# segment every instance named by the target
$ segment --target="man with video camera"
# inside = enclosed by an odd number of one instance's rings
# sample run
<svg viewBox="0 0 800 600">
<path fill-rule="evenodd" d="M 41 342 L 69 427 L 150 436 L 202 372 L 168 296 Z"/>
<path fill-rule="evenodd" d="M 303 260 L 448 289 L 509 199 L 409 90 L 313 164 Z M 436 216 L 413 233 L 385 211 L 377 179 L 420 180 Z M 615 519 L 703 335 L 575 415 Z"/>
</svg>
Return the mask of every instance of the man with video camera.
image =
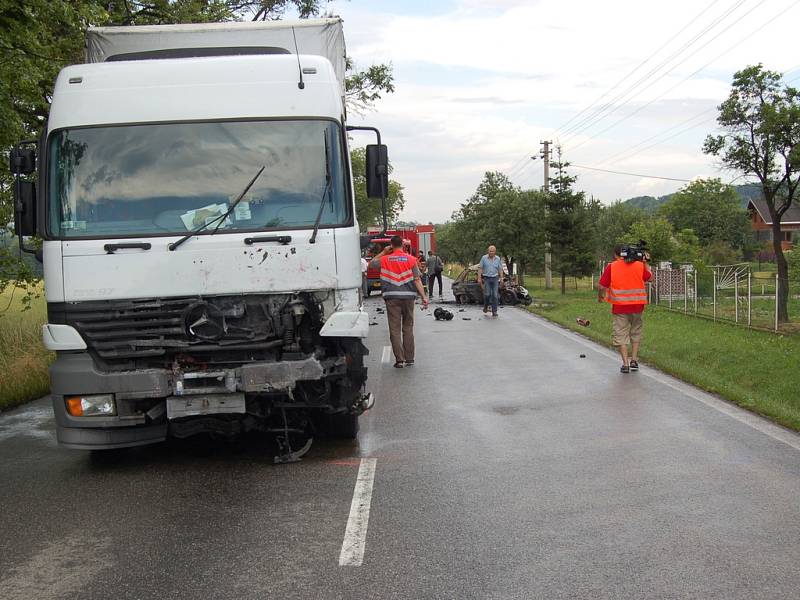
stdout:
<svg viewBox="0 0 800 600">
<path fill-rule="evenodd" d="M 606 267 L 598 283 L 598 301 L 612 303 L 612 344 L 619 349 L 623 363 L 620 369 L 621 374 L 638 370 L 638 353 L 643 325 L 642 314 L 647 301 L 645 282 L 652 278 L 652 274 L 647 263 L 649 256 L 646 249 L 646 242 L 640 240 L 639 244 L 617 244 L 614 248 L 615 260 Z M 628 353 L 629 343 L 631 347 L 630 361 Z"/>
</svg>

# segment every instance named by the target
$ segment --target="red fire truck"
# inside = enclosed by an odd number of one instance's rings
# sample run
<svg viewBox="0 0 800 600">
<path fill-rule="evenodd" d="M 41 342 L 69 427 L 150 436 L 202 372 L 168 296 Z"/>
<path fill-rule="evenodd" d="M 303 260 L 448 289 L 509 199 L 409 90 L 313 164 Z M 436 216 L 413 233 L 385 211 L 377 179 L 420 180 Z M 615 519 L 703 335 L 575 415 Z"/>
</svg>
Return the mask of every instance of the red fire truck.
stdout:
<svg viewBox="0 0 800 600">
<path fill-rule="evenodd" d="M 417 257 L 421 250 L 426 258 L 429 250 L 436 251 L 435 234 L 434 225 L 418 225 L 408 228 L 387 229 L 384 236 L 379 228 L 370 229 L 367 233 L 372 239 L 365 256 L 369 260 L 381 251 L 385 245 L 389 244 L 392 236 L 399 235 L 404 239 L 404 251 Z M 372 291 L 380 291 L 380 270 L 369 266 L 367 273 L 367 287 L 366 294 L 368 297 Z"/>
</svg>

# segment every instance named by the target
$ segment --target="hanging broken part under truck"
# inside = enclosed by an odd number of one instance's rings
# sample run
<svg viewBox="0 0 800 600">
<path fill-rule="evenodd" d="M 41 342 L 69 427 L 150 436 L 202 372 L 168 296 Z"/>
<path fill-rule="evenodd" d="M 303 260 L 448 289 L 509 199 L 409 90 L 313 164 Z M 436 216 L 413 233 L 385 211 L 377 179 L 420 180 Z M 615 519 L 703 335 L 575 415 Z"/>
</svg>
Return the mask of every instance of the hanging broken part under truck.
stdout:
<svg viewBox="0 0 800 600">
<path fill-rule="evenodd" d="M 20 143 L 12 153 L 18 234 L 43 238 L 42 252 L 23 247 L 43 260 L 49 319 L 42 332 L 46 346 L 58 354 L 50 373 L 58 440 L 67 447 L 98 450 L 140 445 L 201 433 L 230 436 L 253 430 L 277 433 L 281 460 L 293 460 L 305 451 L 315 430 L 342 437 L 356 437 L 359 415 L 372 404 L 364 361 L 368 319 L 361 306 L 360 239 L 355 213 L 347 130 L 345 122 L 344 88 L 345 48 L 340 19 L 306 21 L 99 28 L 87 32 L 87 64 L 66 67 L 57 78 L 47 127 L 38 141 Z M 369 194 L 386 198 L 386 148 L 379 144 L 367 147 Z"/>
</svg>

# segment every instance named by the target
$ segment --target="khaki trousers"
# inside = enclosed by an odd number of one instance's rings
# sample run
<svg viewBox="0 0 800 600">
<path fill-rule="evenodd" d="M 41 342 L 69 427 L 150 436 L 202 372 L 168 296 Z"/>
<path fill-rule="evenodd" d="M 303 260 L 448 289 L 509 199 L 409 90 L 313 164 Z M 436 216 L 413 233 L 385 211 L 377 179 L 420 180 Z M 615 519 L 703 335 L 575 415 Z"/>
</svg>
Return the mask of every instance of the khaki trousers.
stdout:
<svg viewBox="0 0 800 600">
<path fill-rule="evenodd" d="M 414 298 L 386 298 L 385 302 L 391 343 L 396 362 L 413 361 L 415 354 L 414 331 Z"/>
</svg>

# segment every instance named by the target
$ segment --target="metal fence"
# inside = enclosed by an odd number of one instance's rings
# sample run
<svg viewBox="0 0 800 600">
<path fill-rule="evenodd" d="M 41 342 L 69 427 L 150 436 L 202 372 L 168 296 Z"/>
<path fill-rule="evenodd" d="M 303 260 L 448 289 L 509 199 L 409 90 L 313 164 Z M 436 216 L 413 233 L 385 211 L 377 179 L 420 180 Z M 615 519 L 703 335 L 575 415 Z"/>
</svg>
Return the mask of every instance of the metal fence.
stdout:
<svg viewBox="0 0 800 600">
<path fill-rule="evenodd" d="M 648 296 L 650 304 L 676 311 L 716 320 L 725 321 L 745 326 L 784 332 L 800 332 L 800 281 L 781 279 L 774 273 L 752 272 L 748 264 L 717 266 L 698 269 L 691 265 L 667 268 L 653 268 L 653 278 L 648 284 Z M 779 320 L 777 291 L 788 290 L 787 312 L 789 321 L 782 324 Z"/>
</svg>

